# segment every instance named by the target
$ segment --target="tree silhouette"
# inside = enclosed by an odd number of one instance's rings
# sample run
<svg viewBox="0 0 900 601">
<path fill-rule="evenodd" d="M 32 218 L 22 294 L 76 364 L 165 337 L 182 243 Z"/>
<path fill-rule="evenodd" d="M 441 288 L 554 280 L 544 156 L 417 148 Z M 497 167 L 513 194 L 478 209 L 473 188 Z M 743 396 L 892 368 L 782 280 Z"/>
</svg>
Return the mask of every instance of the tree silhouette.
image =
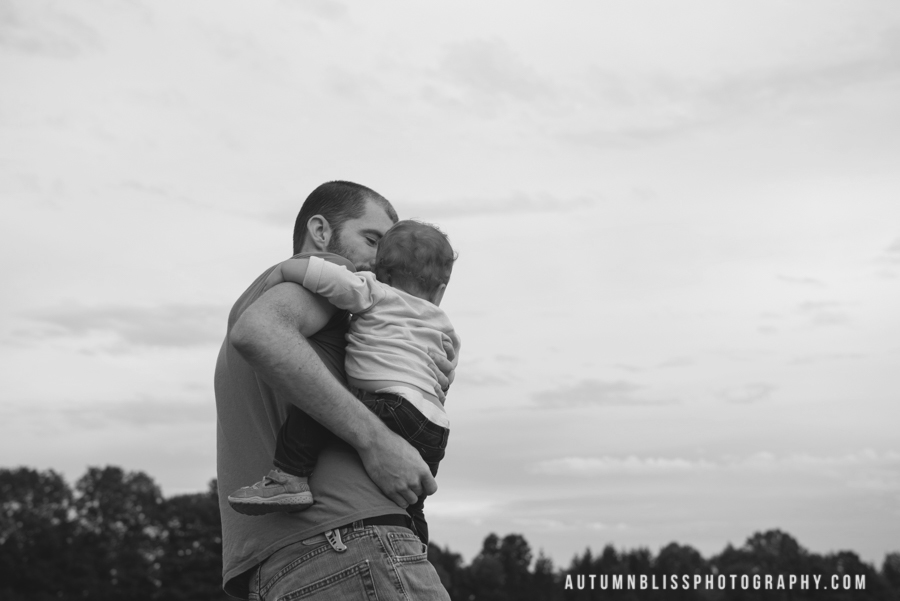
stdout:
<svg viewBox="0 0 900 601">
<path fill-rule="evenodd" d="M 672 575 L 681 576 L 687 575 L 691 577 L 698 575 L 705 576 L 711 572 L 709 566 L 698 551 L 689 546 L 677 544 L 673 542 L 662 548 L 653 563 L 653 572 L 661 580 Z M 679 584 L 679 589 L 661 592 L 659 597 L 678 601 L 695 601 L 704 599 L 702 592 L 683 588 Z"/>
<path fill-rule="evenodd" d="M 471 601 L 505 601 L 509 599 L 506 589 L 506 576 L 500 556 L 500 544 L 499 537 L 492 532 L 484 540 L 481 551 L 473 560 L 468 570 L 469 577 L 466 582 L 467 598 Z"/>
<path fill-rule="evenodd" d="M 22 599 L 41 600 L 77 596 L 78 590 L 72 584 L 76 580 L 75 563 L 71 546 L 76 535 L 70 514 L 74 512 L 72 492 L 60 475 L 52 471 L 39 472 L 28 468 L 20 468 L 15 470 L 0 470 L 0 565 L 3 576 L 0 580 L 0 598 L 12 601 Z"/>
<path fill-rule="evenodd" d="M 562 589 L 560 582 L 559 575 L 555 573 L 551 559 L 545 556 L 541 550 L 535 562 L 532 583 L 532 598 L 539 600 L 551 600 L 561 598 L 561 593 Z"/>
<path fill-rule="evenodd" d="M 882 573 L 887 582 L 892 586 L 900 600 L 900 552 L 886 554 L 882 567 Z"/>
<path fill-rule="evenodd" d="M 124 596 L 135 601 L 152 599 L 156 590 L 161 586 L 158 570 L 158 560 L 162 554 L 163 530 L 161 524 L 163 499 L 159 487 L 146 475 L 140 472 L 124 472 L 121 468 L 109 466 L 104 468 L 92 467 L 76 484 L 76 504 L 80 544 L 90 550 L 85 556 L 89 563 L 89 571 L 93 577 L 91 599 L 120 599 Z"/>
<path fill-rule="evenodd" d="M 460 599 L 467 598 L 467 591 L 465 583 L 466 575 L 461 554 L 450 552 L 449 548 L 441 548 L 435 544 L 430 542 L 428 546 L 428 560 L 434 567 L 444 586 L 453 599 Z"/>
<path fill-rule="evenodd" d="M 164 532 L 162 539 L 162 554 L 158 561 L 158 577 L 167 592 L 158 598 L 174 601 L 200 601 L 229 599 L 221 589 L 222 555 L 221 521 L 219 512 L 216 481 L 212 479 L 207 492 L 175 496 L 165 501 L 162 521 Z"/>
<path fill-rule="evenodd" d="M 215 481 L 211 482 L 206 492 L 163 498 L 159 488 L 148 475 L 109 466 L 89 468 L 72 490 L 58 473 L 24 468 L 0 469 L 0 597 L 4 601 L 47 601 L 51 599 L 213 601 L 228 599 L 221 589 L 221 529 Z M 607 544 L 597 556 L 589 548 L 574 557 L 568 569 L 555 571 L 551 560 L 539 552 L 537 560 L 523 534 L 487 535 L 476 558 L 467 567 L 459 554 L 430 543 L 427 555 L 454 601 L 580 601 L 594 599 L 705 601 L 805 600 L 828 601 L 900 601 L 900 552 L 886 555 L 880 573 L 849 550 L 823 555 L 808 552 L 790 535 L 778 529 L 752 534 L 740 548 L 729 546 L 707 561 L 693 548 L 673 542 L 663 547 L 655 557 L 648 549 L 618 550 Z M 658 586 L 664 576 L 726 576 L 730 584 L 726 590 L 672 590 L 632 589 L 599 588 L 599 576 L 656 578 Z M 731 588 L 730 577 L 819 575 L 827 590 Z M 855 585 L 857 576 L 865 579 L 865 590 L 831 589 L 833 576 L 843 585 L 845 575 Z M 587 575 L 595 576 L 595 589 L 566 587 L 566 582 L 586 582 Z"/>
</svg>

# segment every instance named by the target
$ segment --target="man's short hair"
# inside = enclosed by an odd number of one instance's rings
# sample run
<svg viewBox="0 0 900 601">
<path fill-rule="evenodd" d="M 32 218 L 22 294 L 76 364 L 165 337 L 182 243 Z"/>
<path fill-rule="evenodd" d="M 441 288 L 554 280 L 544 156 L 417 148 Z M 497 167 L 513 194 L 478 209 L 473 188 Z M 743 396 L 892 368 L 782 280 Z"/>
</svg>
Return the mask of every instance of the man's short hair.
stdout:
<svg viewBox="0 0 900 601">
<path fill-rule="evenodd" d="M 306 238 L 308 221 L 315 215 L 320 215 L 326 219 L 331 227 L 334 236 L 338 236 L 343 225 L 349 220 L 360 218 L 365 212 L 367 200 L 375 201 L 395 224 L 398 219 L 396 212 L 388 200 L 370 188 L 349 181 L 331 181 L 318 186 L 305 200 L 296 219 L 293 234 L 293 254 L 300 253 Z"/>
<path fill-rule="evenodd" d="M 457 258 L 446 235 L 435 226 L 414 220 L 405 220 L 397 223 L 386 232 L 379 243 L 375 263 L 375 272 L 377 280 L 426 296 L 433 294 L 441 285 L 449 282 L 454 262 Z"/>
</svg>

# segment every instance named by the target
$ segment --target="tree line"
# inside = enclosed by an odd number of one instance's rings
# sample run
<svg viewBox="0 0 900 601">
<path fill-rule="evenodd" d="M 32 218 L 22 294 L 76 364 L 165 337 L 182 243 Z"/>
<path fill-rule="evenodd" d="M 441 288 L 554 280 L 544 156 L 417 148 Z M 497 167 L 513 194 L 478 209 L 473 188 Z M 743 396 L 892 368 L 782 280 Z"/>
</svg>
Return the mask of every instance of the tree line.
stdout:
<svg viewBox="0 0 900 601">
<path fill-rule="evenodd" d="M 221 590 L 221 527 L 214 479 L 205 492 L 164 498 L 158 485 L 146 474 L 109 466 L 90 468 L 72 487 L 54 470 L 40 471 L 28 468 L 0 469 L 0 599 L 11 601 L 43 601 L 52 599 L 213 601 L 229 599 Z M 727 546 L 722 552 L 707 559 L 690 546 L 671 543 L 654 555 L 649 549 L 618 550 L 608 544 L 598 555 L 589 549 L 574 557 L 567 568 L 557 568 L 542 552 L 535 556 L 526 539 L 520 534 L 487 535 L 479 552 L 469 564 L 448 548 L 429 544 L 428 555 L 454 601 L 576 601 L 612 598 L 634 600 L 699 600 L 703 601 L 772 599 L 871 600 L 900 601 L 900 552 L 887 555 L 879 571 L 850 551 L 821 555 L 806 551 L 792 536 L 777 529 L 752 535 L 742 547 Z M 796 585 L 790 589 L 763 590 L 732 588 L 661 590 L 661 580 L 674 574 L 701 577 L 777 575 L 865 576 L 865 590 L 802 590 Z M 613 589 L 611 577 L 627 582 L 628 575 L 656 579 L 657 588 Z M 599 575 L 610 577 L 605 588 L 600 587 Z"/>
</svg>

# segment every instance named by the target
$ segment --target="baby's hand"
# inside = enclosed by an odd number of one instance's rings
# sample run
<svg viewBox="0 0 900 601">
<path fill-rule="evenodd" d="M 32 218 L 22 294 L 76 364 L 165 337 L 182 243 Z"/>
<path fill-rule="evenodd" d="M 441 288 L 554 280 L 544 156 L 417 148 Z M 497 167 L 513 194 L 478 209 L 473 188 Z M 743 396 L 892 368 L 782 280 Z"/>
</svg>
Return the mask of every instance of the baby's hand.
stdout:
<svg viewBox="0 0 900 601">
<path fill-rule="evenodd" d="M 435 387 L 435 393 L 442 404 L 445 402 L 447 392 L 455 377 L 455 372 L 458 362 L 458 357 L 452 345 L 445 345 L 446 357 L 433 351 L 429 351 L 429 356 L 432 360 L 430 366 L 438 383 Z"/>
</svg>

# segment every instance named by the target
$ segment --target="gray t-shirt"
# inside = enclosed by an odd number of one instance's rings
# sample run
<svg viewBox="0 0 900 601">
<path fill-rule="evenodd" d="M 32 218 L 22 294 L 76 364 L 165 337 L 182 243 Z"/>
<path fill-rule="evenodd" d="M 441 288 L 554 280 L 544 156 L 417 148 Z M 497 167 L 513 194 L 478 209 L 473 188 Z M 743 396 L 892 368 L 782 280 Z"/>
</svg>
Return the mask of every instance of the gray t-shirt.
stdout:
<svg viewBox="0 0 900 601">
<path fill-rule="evenodd" d="M 382 494 L 366 473 L 355 449 L 337 440 L 322 451 L 309 482 L 316 503 L 303 513 L 247 516 L 237 513 L 228 505 L 227 496 L 236 489 L 257 482 L 271 470 L 278 431 L 287 414 L 289 404 L 269 387 L 231 345 L 227 334 L 219 353 L 215 371 L 215 391 L 217 411 L 217 457 L 218 489 L 223 537 L 223 587 L 228 594 L 245 598 L 248 594 L 248 571 L 282 547 L 356 520 L 387 514 L 405 514 L 403 510 Z M 323 329 L 307 339 L 327 368 L 339 381 L 344 382 L 344 349 L 349 316 L 347 312 L 338 310 Z M 228 319 L 228 335 L 238 317 L 263 293 L 265 280 L 274 266 L 255 280 L 234 305 Z M 315 255 L 352 270 L 353 266 L 341 256 L 325 253 L 311 253 L 295 256 L 299 258 Z"/>
</svg>

